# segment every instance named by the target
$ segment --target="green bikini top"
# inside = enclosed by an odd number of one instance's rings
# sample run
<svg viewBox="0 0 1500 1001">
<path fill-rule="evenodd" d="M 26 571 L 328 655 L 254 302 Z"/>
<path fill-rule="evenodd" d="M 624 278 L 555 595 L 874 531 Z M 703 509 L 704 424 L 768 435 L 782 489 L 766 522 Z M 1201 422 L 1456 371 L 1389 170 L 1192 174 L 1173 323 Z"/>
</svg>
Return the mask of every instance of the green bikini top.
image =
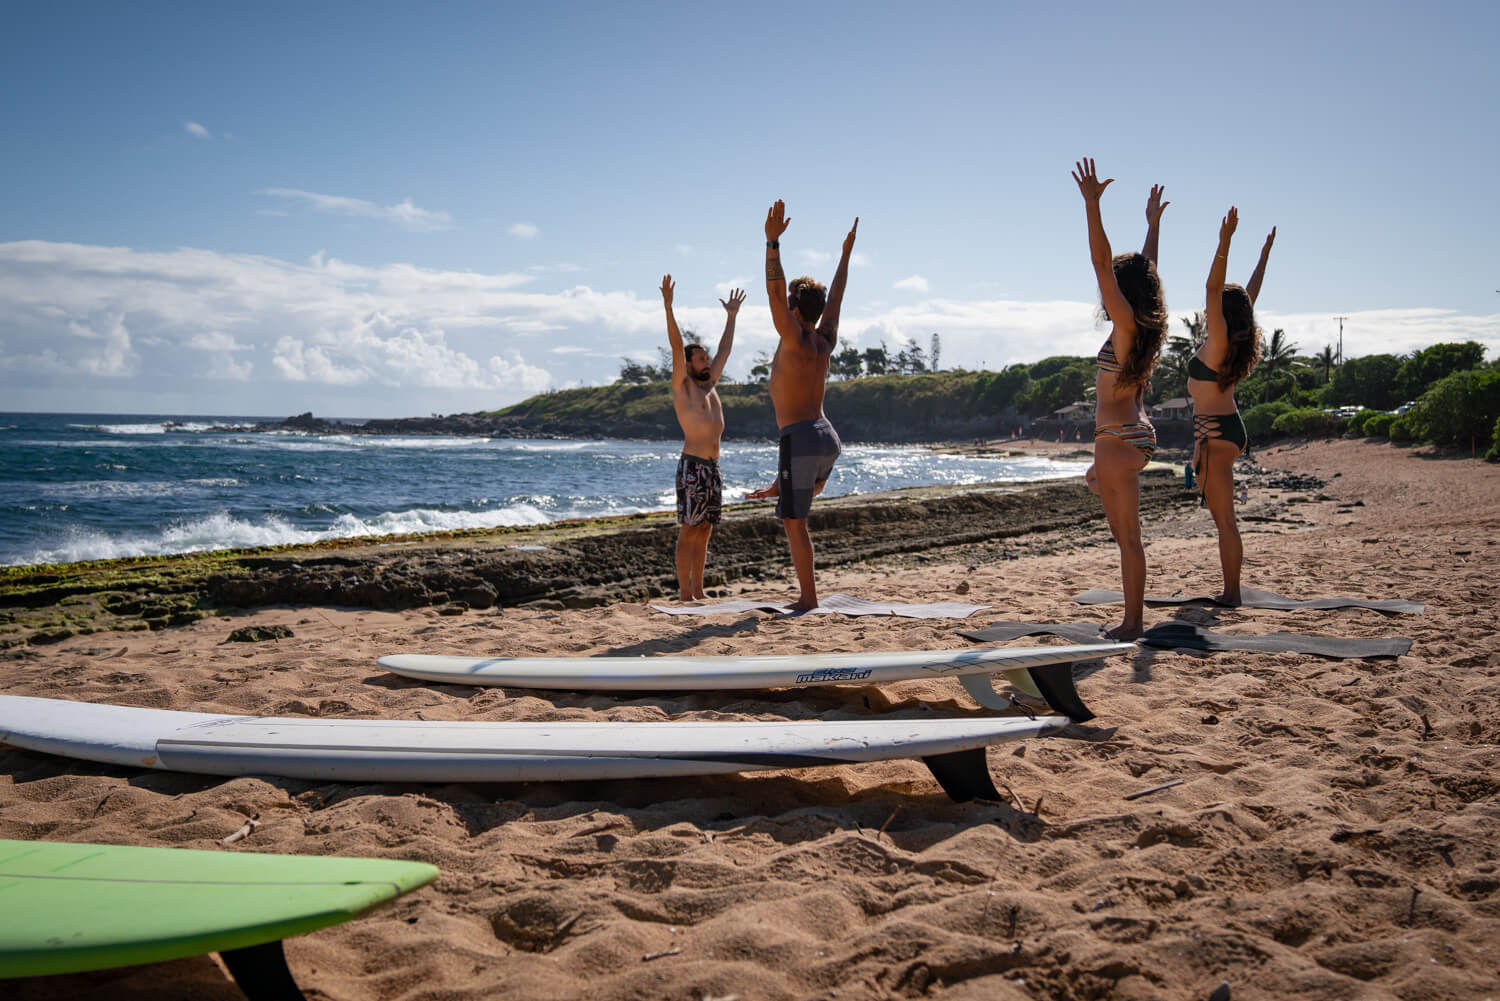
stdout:
<svg viewBox="0 0 1500 1001">
<path fill-rule="evenodd" d="M 1218 382 L 1219 374 L 1195 355 L 1188 364 L 1188 378 L 1197 380 Z"/>
</svg>

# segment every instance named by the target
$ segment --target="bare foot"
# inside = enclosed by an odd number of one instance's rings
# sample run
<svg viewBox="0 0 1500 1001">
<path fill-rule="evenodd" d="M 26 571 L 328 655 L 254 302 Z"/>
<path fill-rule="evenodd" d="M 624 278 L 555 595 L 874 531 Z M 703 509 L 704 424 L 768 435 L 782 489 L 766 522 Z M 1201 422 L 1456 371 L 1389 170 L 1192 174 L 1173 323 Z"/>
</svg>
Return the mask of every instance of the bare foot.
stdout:
<svg viewBox="0 0 1500 1001">
<path fill-rule="evenodd" d="M 799 598 L 796 602 L 787 607 L 790 612 L 808 612 L 818 607 L 818 603 L 816 599 Z"/>
<path fill-rule="evenodd" d="M 697 604 L 699 600 L 696 596 L 688 593 L 679 593 L 679 603 L 688 605 Z"/>
<path fill-rule="evenodd" d="M 1215 596 L 1211 600 L 1216 604 L 1228 606 L 1238 606 L 1242 604 L 1242 596 L 1237 592 L 1231 595 L 1227 590 Z"/>
<path fill-rule="evenodd" d="M 705 593 L 699 593 L 692 596 L 692 600 L 699 602 L 706 602 L 709 596 Z"/>
<path fill-rule="evenodd" d="M 1122 624 L 1103 633 L 1103 637 L 1119 641 L 1130 641 L 1138 638 L 1143 632 L 1141 625 Z"/>
</svg>

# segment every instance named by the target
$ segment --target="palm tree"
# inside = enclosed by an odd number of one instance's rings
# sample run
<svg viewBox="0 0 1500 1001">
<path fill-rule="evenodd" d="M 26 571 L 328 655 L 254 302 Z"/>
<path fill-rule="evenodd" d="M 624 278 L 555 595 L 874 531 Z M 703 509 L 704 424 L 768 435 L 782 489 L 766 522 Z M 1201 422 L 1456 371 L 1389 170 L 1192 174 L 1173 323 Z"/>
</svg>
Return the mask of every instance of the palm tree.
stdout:
<svg viewBox="0 0 1500 1001">
<path fill-rule="evenodd" d="M 1165 398 L 1186 392 L 1188 364 L 1206 338 L 1205 320 L 1202 311 L 1197 311 L 1190 317 L 1180 317 L 1181 322 L 1188 328 L 1188 336 L 1170 336 L 1160 362 L 1161 397 Z"/>
<path fill-rule="evenodd" d="M 1289 372 L 1296 363 L 1296 346 L 1286 337 L 1283 329 L 1278 328 L 1274 330 L 1270 340 L 1262 344 L 1262 354 L 1259 366 L 1266 377 L 1265 391 L 1267 395 L 1276 381 L 1274 377 L 1281 371 Z"/>
<path fill-rule="evenodd" d="M 1331 381 L 1331 375 L 1335 365 L 1335 353 L 1332 345 L 1325 345 L 1324 350 L 1312 358 L 1312 366 L 1322 372 L 1324 385 Z"/>
</svg>

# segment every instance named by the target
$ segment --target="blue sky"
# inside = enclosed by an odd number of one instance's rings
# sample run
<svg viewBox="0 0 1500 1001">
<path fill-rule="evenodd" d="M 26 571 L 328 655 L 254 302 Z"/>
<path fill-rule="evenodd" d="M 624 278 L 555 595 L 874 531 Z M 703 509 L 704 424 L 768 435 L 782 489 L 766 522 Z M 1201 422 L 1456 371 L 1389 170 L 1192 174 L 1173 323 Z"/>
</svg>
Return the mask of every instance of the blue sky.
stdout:
<svg viewBox="0 0 1500 1001">
<path fill-rule="evenodd" d="M 1310 353 L 1333 341 L 1344 314 L 1346 355 L 1408 350 L 1441 340 L 1479 339 L 1500 355 L 1497 159 L 1500 15 L 1491 4 L 1269 4 L 1082 5 L 1011 12 L 996 4 L 678 4 L 7 4 L 0 36 L 0 177 L 0 409 L 393 416 L 497 407 L 545 388 L 612 381 L 623 355 L 650 357 L 665 339 L 657 287 L 664 271 L 676 276 L 679 319 L 715 337 L 723 322 L 717 298 L 738 282 L 749 289 L 730 374 L 775 345 L 761 280 L 765 207 L 784 197 L 793 223 L 783 242 L 790 270 L 827 278 L 849 221 L 862 217 L 841 336 L 858 347 L 942 336 L 944 365 L 993 368 L 1054 353 L 1093 353 L 1100 338 L 1081 202 L 1068 170 L 1084 154 L 1116 180 L 1104 197 L 1104 218 L 1116 248 L 1140 244 L 1149 185 L 1168 188 L 1160 266 L 1174 316 L 1197 310 L 1221 215 L 1233 203 L 1241 212 L 1230 277 L 1245 280 L 1267 229 L 1280 227 L 1259 316 Z"/>
</svg>

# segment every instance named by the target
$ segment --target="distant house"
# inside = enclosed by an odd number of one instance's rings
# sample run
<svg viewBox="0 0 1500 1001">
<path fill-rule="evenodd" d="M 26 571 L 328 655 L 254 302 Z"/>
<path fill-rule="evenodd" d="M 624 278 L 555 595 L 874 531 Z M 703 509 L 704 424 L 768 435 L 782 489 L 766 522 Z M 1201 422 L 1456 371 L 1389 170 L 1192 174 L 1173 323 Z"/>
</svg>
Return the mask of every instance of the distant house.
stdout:
<svg viewBox="0 0 1500 1001">
<path fill-rule="evenodd" d="M 1053 411 L 1053 416 L 1065 422 L 1084 423 L 1093 420 L 1093 408 L 1086 403 L 1078 402 Z"/>
<path fill-rule="evenodd" d="M 1188 417 L 1191 409 L 1191 401 L 1187 398 L 1174 398 L 1161 402 L 1150 409 L 1150 416 L 1168 419 L 1184 419 Z"/>
</svg>

